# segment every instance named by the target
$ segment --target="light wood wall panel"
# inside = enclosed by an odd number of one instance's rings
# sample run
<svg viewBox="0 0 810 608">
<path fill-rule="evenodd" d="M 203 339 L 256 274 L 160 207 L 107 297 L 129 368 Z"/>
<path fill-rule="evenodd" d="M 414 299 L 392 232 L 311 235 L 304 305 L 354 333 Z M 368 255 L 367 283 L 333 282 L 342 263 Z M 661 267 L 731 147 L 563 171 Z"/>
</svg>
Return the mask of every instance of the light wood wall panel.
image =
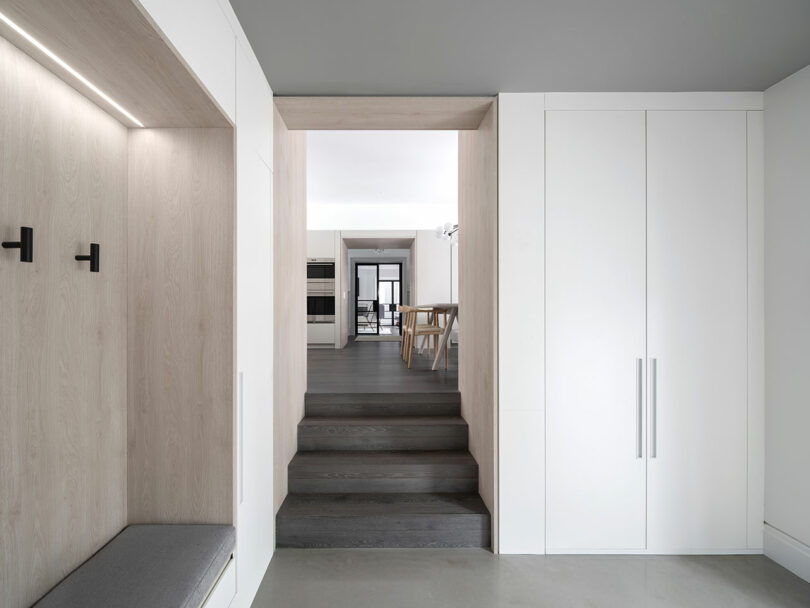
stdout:
<svg viewBox="0 0 810 608">
<path fill-rule="evenodd" d="M 0 10 L 125 108 L 147 127 L 226 127 L 230 124 L 214 101 L 136 0 L 0 0 Z M 8 26 L 0 21 L 0 33 L 127 126 L 137 126 L 126 117 Z"/>
<path fill-rule="evenodd" d="M 130 522 L 232 523 L 233 519 L 234 317 L 234 206 L 233 131 L 229 129 L 165 129 L 131 130 L 129 135 L 128 272 L 128 393 L 128 514 Z"/>
<path fill-rule="evenodd" d="M 459 385 L 462 401 L 462 414 L 469 426 L 471 451 L 479 466 L 479 492 L 492 515 L 493 529 L 493 544 L 497 544 L 497 376 L 498 231 L 497 102 L 493 103 L 476 131 L 460 131 L 459 137 Z"/>
<path fill-rule="evenodd" d="M 493 103 L 493 97 L 325 97 L 276 97 L 276 107 L 288 129 L 333 130 L 393 130 L 444 130 L 477 129 Z"/>
<path fill-rule="evenodd" d="M 108 541 L 126 522 L 126 129 L 5 40 L 0 38 L 0 225 L 0 240 L 18 240 L 20 225 L 34 228 L 34 263 L 19 263 L 19 250 L 0 250 L 0 541 L 0 607 L 27 607 Z M 89 252 L 90 241 L 101 244 L 101 273 L 90 273 L 88 264 L 75 262 L 74 255 Z"/>
<path fill-rule="evenodd" d="M 274 480 L 275 510 L 277 511 L 287 494 L 287 467 L 297 449 L 297 424 L 303 418 L 307 368 L 306 353 L 306 168 L 306 131 L 289 131 L 276 108 L 274 112 L 274 314 L 274 404 Z"/>
</svg>

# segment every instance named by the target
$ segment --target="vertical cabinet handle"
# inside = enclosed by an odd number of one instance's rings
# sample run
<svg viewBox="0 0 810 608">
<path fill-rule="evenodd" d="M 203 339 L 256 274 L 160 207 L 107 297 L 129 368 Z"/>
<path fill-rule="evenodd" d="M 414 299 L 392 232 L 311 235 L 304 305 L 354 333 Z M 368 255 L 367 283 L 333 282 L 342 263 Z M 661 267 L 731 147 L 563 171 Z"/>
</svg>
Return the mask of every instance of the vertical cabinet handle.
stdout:
<svg viewBox="0 0 810 608">
<path fill-rule="evenodd" d="M 643 409 L 643 360 L 640 358 L 636 360 L 636 458 L 640 459 L 643 455 L 642 451 L 643 447 L 643 431 L 642 427 Z"/>
<path fill-rule="evenodd" d="M 649 377 L 650 395 L 650 446 L 649 450 L 651 458 L 657 458 L 657 359 L 653 358 L 650 361 Z"/>
</svg>

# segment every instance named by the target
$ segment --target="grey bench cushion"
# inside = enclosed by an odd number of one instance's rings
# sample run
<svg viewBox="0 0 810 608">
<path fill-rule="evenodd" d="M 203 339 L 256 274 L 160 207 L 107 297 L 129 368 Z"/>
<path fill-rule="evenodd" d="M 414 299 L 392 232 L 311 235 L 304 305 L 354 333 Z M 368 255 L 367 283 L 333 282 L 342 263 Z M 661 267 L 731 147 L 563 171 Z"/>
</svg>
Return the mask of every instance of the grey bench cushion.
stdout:
<svg viewBox="0 0 810 608">
<path fill-rule="evenodd" d="M 125 529 L 91 558 L 72 573 L 37 603 L 36 608 L 104 607 L 111 608 L 199 608 L 228 561 L 235 545 L 235 529 L 229 525 L 167 525 L 132 525 Z"/>
</svg>

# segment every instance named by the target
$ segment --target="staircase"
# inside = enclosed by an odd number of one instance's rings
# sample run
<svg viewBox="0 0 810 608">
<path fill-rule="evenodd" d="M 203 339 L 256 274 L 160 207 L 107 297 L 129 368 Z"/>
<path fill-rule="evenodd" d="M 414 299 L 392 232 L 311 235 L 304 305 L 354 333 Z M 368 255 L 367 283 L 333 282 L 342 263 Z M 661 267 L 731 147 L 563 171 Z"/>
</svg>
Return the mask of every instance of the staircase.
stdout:
<svg viewBox="0 0 810 608">
<path fill-rule="evenodd" d="M 468 428 L 460 413 L 460 394 L 450 393 L 306 394 L 305 417 L 298 426 L 298 451 L 289 465 L 289 493 L 277 515 L 277 547 L 490 547 L 490 516 L 478 493 L 478 465 L 468 451 Z"/>
</svg>

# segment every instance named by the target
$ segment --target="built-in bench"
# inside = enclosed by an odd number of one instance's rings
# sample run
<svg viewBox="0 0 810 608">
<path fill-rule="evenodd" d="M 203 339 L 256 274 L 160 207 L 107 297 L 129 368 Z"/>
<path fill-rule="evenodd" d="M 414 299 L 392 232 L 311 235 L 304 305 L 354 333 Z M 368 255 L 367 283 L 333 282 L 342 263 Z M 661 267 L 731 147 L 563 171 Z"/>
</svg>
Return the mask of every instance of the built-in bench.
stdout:
<svg viewBox="0 0 810 608">
<path fill-rule="evenodd" d="M 235 542 L 235 529 L 231 525 L 164 524 L 160 525 L 132 525 L 126 528 L 92 557 L 73 572 L 36 604 L 34 608 L 198 608 L 202 606 L 217 608 L 220 595 L 227 600 L 221 604 L 226 607 L 232 598 L 234 589 L 229 589 L 235 582 L 232 559 Z"/>
</svg>

